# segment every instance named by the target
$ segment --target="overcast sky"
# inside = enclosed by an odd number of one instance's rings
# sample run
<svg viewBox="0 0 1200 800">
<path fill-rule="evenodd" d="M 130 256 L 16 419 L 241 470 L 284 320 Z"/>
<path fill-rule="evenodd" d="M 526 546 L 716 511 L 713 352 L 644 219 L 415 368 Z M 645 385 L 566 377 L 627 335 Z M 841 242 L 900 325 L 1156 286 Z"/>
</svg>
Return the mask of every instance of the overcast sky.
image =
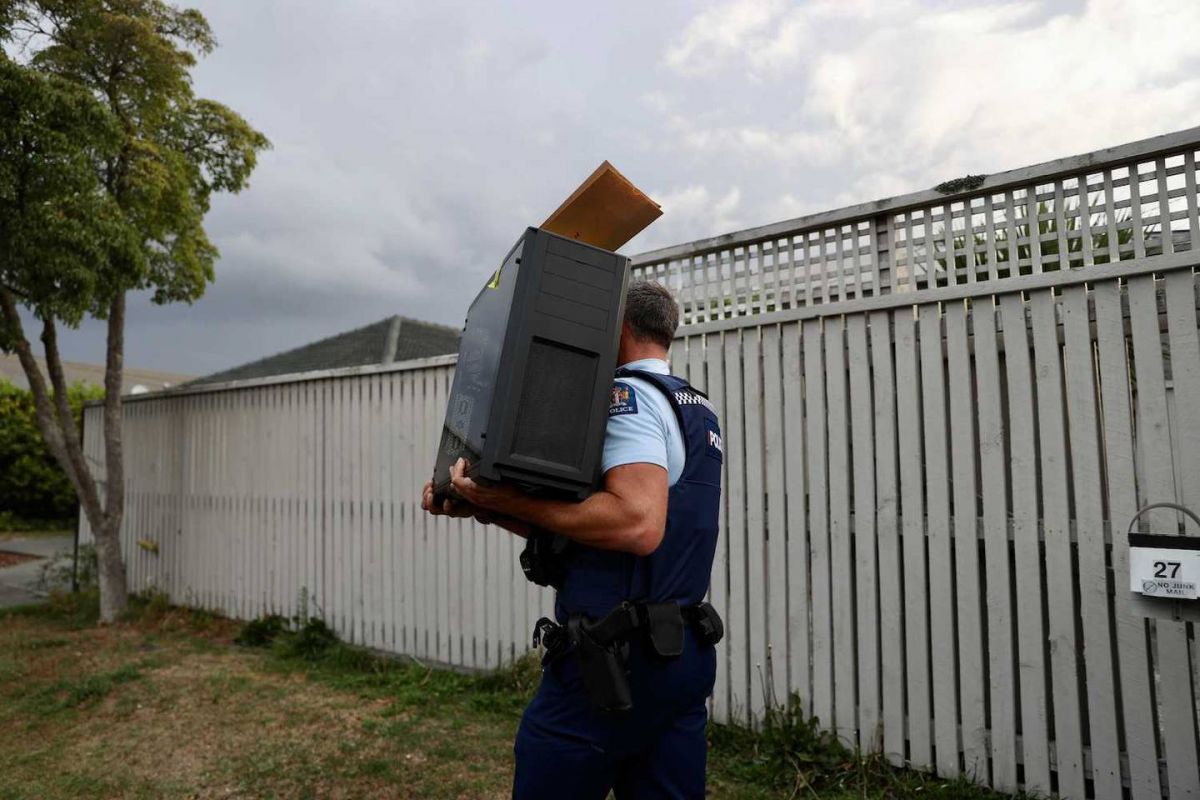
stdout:
<svg viewBox="0 0 1200 800">
<path fill-rule="evenodd" d="M 638 251 L 924 188 L 964 174 L 996 172 L 1200 124 L 1200 2 L 1193 0 L 992 3 L 826 0 L 798 4 L 773 0 L 556 2 L 192 0 L 211 22 L 220 45 L 195 71 L 196 94 L 229 104 L 273 141 L 243 194 L 217 198 L 207 228 L 222 252 L 215 283 L 195 306 L 154 307 L 140 296 L 130 304 L 126 365 L 200 375 L 397 314 L 460 325 L 469 300 L 525 226 L 539 223 L 602 159 L 608 159 L 664 206 L 664 216 L 623 250 Z M 101 361 L 103 329 L 92 323 L 64 337 L 65 358 Z"/>
</svg>

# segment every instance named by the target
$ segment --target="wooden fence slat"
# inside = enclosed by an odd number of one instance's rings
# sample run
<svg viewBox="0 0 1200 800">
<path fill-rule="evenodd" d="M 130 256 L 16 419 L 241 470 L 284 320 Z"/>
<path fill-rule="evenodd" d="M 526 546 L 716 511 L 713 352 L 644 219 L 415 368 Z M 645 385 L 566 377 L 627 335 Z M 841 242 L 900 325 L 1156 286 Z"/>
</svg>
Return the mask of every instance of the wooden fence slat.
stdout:
<svg viewBox="0 0 1200 800">
<path fill-rule="evenodd" d="M 993 195 L 989 192 L 984 197 L 985 237 L 986 255 L 989 281 L 999 279 L 998 268 L 998 260 L 996 242 L 995 209 L 993 203 Z"/>
<path fill-rule="evenodd" d="M 395 437 L 396 418 L 392 395 L 392 375 L 379 375 L 379 393 L 376 428 L 374 432 L 374 445 L 378 453 L 377 469 L 378 531 L 377 573 L 379 582 L 380 624 L 382 631 L 379 640 L 381 647 L 396 650 L 396 610 L 395 551 L 394 518 L 396 494 L 395 453 L 396 442 Z"/>
<path fill-rule="evenodd" d="M 878 543 L 881 689 L 883 751 L 893 764 L 903 764 L 907 761 L 904 713 L 905 663 L 902 619 L 903 599 L 901 584 L 902 558 L 900 549 L 896 403 L 891 323 L 889 312 L 873 312 L 869 321 L 871 368 L 874 390 L 875 471 L 875 517 Z"/>
<path fill-rule="evenodd" d="M 453 633 L 450 627 L 450 605 L 451 601 L 450 566 L 452 555 L 450 547 L 455 521 L 442 516 L 438 521 L 434 554 L 436 559 L 437 589 L 436 595 L 438 639 L 437 659 L 443 663 L 454 663 Z M 427 422 L 433 435 L 433 443 L 426 465 L 433 464 L 440 443 L 443 423 L 447 406 L 447 370 L 440 368 L 434 374 L 433 404 Z M 524 585 L 513 582 L 514 588 L 520 588 L 523 595 Z M 427 465 L 426 470 L 433 469 Z"/>
<path fill-rule="evenodd" d="M 1062 385 L 1062 371 L 1055 299 L 1049 290 L 1029 294 L 1032 317 L 1043 516 L 1043 531 L 1046 573 L 1055 751 L 1059 794 L 1064 797 L 1085 797 L 1082 722 L 1079 703 L 1076 626 L 1079 615 L 1074 600 L 1074 583 L 1070 534 L 1070 512 L 1067 479 L 1066 421 Z"/>
<path fill-rule="evenodd" d="M 981 607 L 979 541 L 976 486 L 978 481 L 975 436 L 976 399 L 973 392 L 966 303 L 946 303 L 945 318 L 949 396 L 951 464 L 950 471 L 953 500 L 953 543 L 956 597 L 961 730 L 964 772 L 979 779 L 988 775 L 985 663 Z"/>
<path fill-rule="evenodd" d="M 941 318 L 939 304 L 929 303 L 919 307 L 919 344 L 923 416 L 925 489 L 926 493 L 927 546 L 931 644 L 955 641 L 952 547 L 950 535 L 950 496 L 948 460 L 949 440 L 945 398 L 946 384 Z M 931 657 L 936 767 L 940 775 L 957 775 L 959 771 L 959 753 L 957 691 L 957 662 L 955 658 Z"/>
<path fill-rule="evenodd" d="M 1174 400 L 1171 441 L 1178 460 L 1177 477 L 1177 501 L 1193 509 L 1200 508 L 1200 406 L 1186 399 L 1200 397 L 1200 328 L 1197 323 L 1195 274 L 1190 270 L 1171 272 L 1165 276 L 1163 291 L 1166 302 L 1170 359 Z M 1193 706 L 1196 715 L 1200 719 L 1200 654 L 1196 649 L 1194 617 L 1190 645 Z M 1183 517 L 1184 531 L 1193 536 L 1200 534 L 1196 524 Z M 1172 761 L 1167 770 L 1179 771 Z M 1189 769 L 1185 760 L 1182 768 Z M 1196 759 L 1200 762 L 1200 748 Z"/>
<path fill-rule="evenodd" d="M 864 752 L 879 752 L 882 748 L 881 735 L 879 641 L 875 472 L 873 412 L 867 318 L 861 314 L 847 317 L 846 330 L 849 371 L 849 406 L 852 419 L 853 487 L 853 526 L 857 661 L 858 735 L 857 746 Z"/>
<path fill-rule="evenodd" d="M 834 660 L 833 678 L 835 691 L 834 726 L 840 738 L 848 744 L 856 743 L 857 715 L 856 687 L 857 667 L 855 660 L 854 567 L 852 559 L 850 441 L 848 426 L 847 368 L 845 354 L 844 317 L 830 317 L 825 322 L 825 353 L 827 404 L 830 566 Z"/>
<path fill-rule="evenodd" d="M 1054 184 L 1054 214 L 1053 221 L 1057 247 L 1057 269 L 1064 270 L 1069 269 L 1069 245 L 1067 236 L 1068 226 L 1064 195 L 1063 179 L 1055 179 Z"/>
<path fill-rule="evenodd" d="M 830 727 L 834 723 L 834 658 L 832 634 L 832 610 L 828 513 L 827 412 L 825 389 L 826 371 L 821 320 L 810 320 L 803 324 L 809 493 L 809 515 L 808 534 L 811 556 L 811 571 L 813 715 Z"/>
<path fill-rule="evenodd" d="M 879 218 L 871 220 L 868 225 L 870 240 L 871 256 L 872 296 L 877 296 L 884 293 L 884 288 L 882 283 L 883 267 L 881 260 L 884 250 L 890 255 L 890 224 L 885 216 L 882 221 L 885 228 L 884 235 L 884 240 L 881 244 L 879 237 Z"/>
<path fill-rule="evenodd" d="M 1128 186 L 1130 194 L 1130 203 L 1132 227 L 1132 240 L 1134 257 L 1140 259 L 1146 257 L 1146 234 L 1142 212 L 1140 164 L 1135 162 L 1128 165 Z"/>
<path fill-rule="evenodd" d="M 752 720 L 761 720 L 763 709 L 769 701 L 767 682 L 769 667 L 767 660 L 768 640 L 766 594 L 766 542 L 764 536 L 764 514 L 765 484 L 763 470 L 764 447 L 763 442 L 762 374 L 760 330 L 753 327 L 742 332 L 743 403 L 745 456 L 746 528 L 746 576 L 750 673 L 749 709 Z"/>
<path fill-rule="evenodd" d="M 811 715 L 813 698 L 811 684 L 809 613 L 810 609 L 809 566 L 805 464 L 807 438 L 803 389 L 804 366 L 800 324 L 792 323 L 781 327 L 783 370 L 783 401 L 784 419 L 792 425 L 785 446 L 786 507 L 787 515 L 787 549 L 788 657 L 788 692 L 798 693 L 805 714 Z"/>
<path fill-rule="evenodd" d="M 418 646 L 417 656 L 431 659 L 436 657 L 437 649 L 436 612 L 436 567 L 432 552 L 436 537 L 436 519 L 424 514 L 419 514 L 417 528 L 417 573 L 416 578 L 419 621 Z M 421 429 L 420 444 L 416 454 L 414 467 L 420 469 L 421 465 L 430 463 L 430 456 L 437 444 L 436 433 L 429 429 L 428 420 L 435 415 L 432 409 L 434 375 L 424 371 L 419 378 L 417 407 L 414 412 Z M 501 597 L 500 608 L 503 615 L 505 608 L 504 601 Z"/>
<path fill-rule="evenodd" d="M 1004 191 L 1004 229 L 1006 233 L 1008 249 L 1008 277 L 1019 276 L 1021 271 L 1019 265 L 1021 258 L 1021 250 L 1018 233 L 1016 233 L 1016 210 L 1013 204 L 1013 190 Z"/>
<path fill-rule="evenodd" d="M 835 242 L 835 253 L 837 274 L 838 300 L 848 299 L 846 277 L 845 255 L 843 246 L 844 236 L 844 228 L 840 225 L 834 230 Z"/>
<path fill-rule="evenodd" d="M 863 276 L 864 272 L 860 244 L 860 221 L 855 221 L 849 226 L 852 249 L 852 256 L 854 295 L 857 299 L 863 297 Z"/>
<path fill-rule="evenodd" d="M 763 373 L 762 412 L 764 417 L 765 483 L 767 502 L 767 547 L 764 582 L 767 607 L 767 655 L 769 683 L 768 703 L 786 704 L 788 697 L 788 650 L 787 567 L 785 499 L 785 451 L 788 439 L 783 406 L 780 343 L 780 329 L 769 325 L 762 331 Z"/>
<path fill-rule="evenodd" d="M 952 202 L 947 201 L 943 206 L 943 223 L 942 236 L 945 255 L 944 262 L 944 268 L 948 277 L 948 285 L 956 285 L 960 283 L 973 283 L 976 279 L 975 275 L 969 272 L 964 275 L 961 282 L 958 277 L 954 238 Z"/>
<path fill-rule="evenodd" d="M 963 252 L 964 256 L 964 267 L 969 274 L 976 274 L 978 264 L 975 249 L 975 230 L 972 198 L 965 198 L 963 202 L 964 236 Z"/>
<path fill-rule="evenodd" d="M 1037 482 L 1032 375 L 1023 298 L 1019 295 L 1004 295 L 1000 303 L 1003 326 L 1011 441 L 1010 460 L 1013 532 L 1016 551 L 1017 636 L 1025 786 L 1028 791 L 1050 793 L 1049 735 L 1046 690 L 1044 610 L 1037 516 Z"/>
<path fill-rule="evenodd" d="M 378 375 L 372 375 L 362 382 L 364 390 L 363 405 L 361 413 L 362 429 L 360 436 L 362 447 L 360 491 L 362 499 L 360 509 L 364 534 L 362 540 L 362 576 L 363 642 L 369 647 L 378 647 L 377 635 L 379 606 L 376 592 L 379 584 L 375 572 L 375 559 L 378 523 L 376 518 L 375 499 L 378 495 L 376 458 L 378 450 L 376 443 L 376 407 L 378 392 Z"/>
<path fill-rule="evenodd" d="M 386 405 L 387 380 L 385 375 L 375 375 L 372 380 L 374 392 L 371 420 L 373 424 L 368 439 L 372 455 L 372 472 L 371 491 L 373 530 L 370 558 L 373 590 L 374 615 L 373 634 L 374 647 L 382 649 L 387 647 L 388 641 L 389 614 L 391 605 L 388 588 L 390 574 L 387 570 L 387 536 L 386 515 L 388 511 L 388 486 L 391 482 L 388 460 L 390 442 L 387 436 Z"/>
<path fill-rule="evenodd" d="M 351 463 L 353 536 L 351 542 L 353 558 L 353 611 L 355 618 L 353 629 L 354 643 L 365 645 L 367 632 L 366 618 L 367 612 L 367 579 L 365 553 L 368 535 L 367 496 L 365 482 L 365 465 L 367 458 L 367 432 L 364 418 L 369 407 L 368 381 L 356 381 L 351 414 L 354 450 L 351 456 Z"/>
<path fill-rule="evenodd" d="M 745 456 L 746 438 L 742 403 L 743 377 L 740 334 L 725 334 L 723 339 L 726 395 L 724 432 L 725 456 L 727 462 L 728 554 L 729 597 L 727 623 L 730 657 L 730 719 L 746 719 L 752 707 L 751 676 L 749 669 L 749 634 L 746 595 L 746 538 L 745 513 L 747 488 L 745 482 Z"/>
<path fill-rule="evenodd" d="M 1157 178 L 1158 200 L 1158 220 L 1161 243 L 1161 254 L 1169 254 L 1174 252 L 1174 248 L 1167 183 L 1167 171 L 1164 158 L 1160 156 L 1155 162 Z"/>
<path fill-rule="evenodd" d="M 1074 501 L 1079 559 L 1079 584 L 1083 627 L 1092 778 L 1096 800 L 1120 800 L 1122 792 L 1113 662 L 1114 643 L 1110 633 L 1108 599 L 1111 586 L 1107 576 L 1095 378 L 1087 291 L 1085 287 L 1071 287 L 1064 291 L 1062 301 L 1064 332 L 1066 387 Z"/>
<path fill-rule="evenodd" d="M 1135 489 L 1130 379 L 1120 286 L 1114 282 L 1096 284 L 1093 290 L 1101 396 L 1104 470 L 1112 540 L 1112 566 L 1115 582 L 1115 609 L 1121 704 L 1131 792 L 1135 800 L 1161 798 L 1155 726 L 1150 688 L 1146 625 L 1129 592 L 1121 591 L 1120 578 L 1128 574 L 1128 550 L 1126 527 L 1138 507 Z"/>
<path fill-rule="evenodd" d="M 919 353 L 912 307 L 902 307 L 893 314 L 895 337 L 895 371 L 898 427 L 905 630 L 909 759 L 916 768 L 927 769 L 933 766 L 933 738 L 931 728 L 931 698 L 925 519 L 921 444 L 922 438 Z"/>
<path fill-rule="evenodd" d="M 905 290 L 914 292 L 917 288 L 915 249 L 913 241 L 913 235 L 912 212 L 908 210 L 905 214 L 904 228 L 905 232 L 905 244 L 904 248 L 905 258 L 905 271 L 907 275 L 907 285 Z M 896 289 L 900 288 L 899 280 L 894 278 Z"/>
<path fill-rule="evenodd" d="M 1028 245 L 1030 253 L 1031 270 L 1033 274 L 1043 273 L 1043 268 L 1040 237 L 1041 238 L 1039 204 L 1037 198 L 1037 185 L 1030 185 L 1026 191 L 1026 221 Z"/>
<path fill-rule="evenodd" d="M 1177 489 L 1178 501 L 1194 509 L 1200 508 L 1200 406 L 1185 399 L 1200 397 L 1200 327 L 1197 323 L 1195 274 L 1190 270 L 1167 273 L 1163 287 L 1167 316 L 1175 417 L 1171 432 L 1171 442 L 1181 464 L 1176 473 L 1180 481 Z M 1186 532 L 1194 535 L 1200 532 L 1195 523 L 1183 517 Z"/>
<path fill-rule="evenodd" d="M 335 386 L 334 407 L 337 429 L 333 450 L 335 470 L 335 518 L 334 533 L 335 561 L 330 584 L 334 591 L 335 609 L 334 626 L 341 636 L 346 636 L 350 617 L 348 598 L 349 583 L 347 551 L 348 527 L 348 502 L 349 482 L 347 458 L 349 450 L 348 405 L 349 386 L 344 382 L 338 382 Z"/>
<path fill-rule="evenodd" d="M 1189 224 L 1189 243 L 1191 252 L 1200 252 L 1200 198 L 1197 193 L 1196 165 L 1195 151 L 1190 147 L 1184 156 L 1185 193 Z"/>
<path fill-rule="evenodd" d="M 1154 275 L 1131 278 L 1128 284 L 1130 325 L 1136 380 L 1136 420 L 1140 422 L 1138 440 L 1144 490 L 1142 504 L 1176 501 L 1160 329 L 1158 316 L 1157 293 Z M 1194 797 L 1200 795 L 1200 776 L 1197 772 L 1197 751 L 1194 701 L 1189 662 L 1186 623 L 1160 617 L 1154 620 L 1157 647 L 1158 695 L 1170 797 Z M 1144 517 L 1151 531 L 1174 532 L 1177 524 L 1175 512 L 1152 511 Z"/>
<path fill-rule="evenodd" d="M 719 532 L 714 561 L 710 594 L 712 604 L 722 619 L 728 619 L 728 552 L 730 535 L 727 521 L 729 488 L 728 455 L 723 460 L 723 490 L 718 518 Z M 723 334 L 718 334 L 705 335 L 705 381 L 698 387 L 707 393 L 711 401 L 717 406 L 723 438 L 728 449 L 733 441 L 725 395 Z M 712 704 L 714 719 L 724 722 L 730 720 L 730 647 L 717 647 L 717 665 Z"/>
</svg>

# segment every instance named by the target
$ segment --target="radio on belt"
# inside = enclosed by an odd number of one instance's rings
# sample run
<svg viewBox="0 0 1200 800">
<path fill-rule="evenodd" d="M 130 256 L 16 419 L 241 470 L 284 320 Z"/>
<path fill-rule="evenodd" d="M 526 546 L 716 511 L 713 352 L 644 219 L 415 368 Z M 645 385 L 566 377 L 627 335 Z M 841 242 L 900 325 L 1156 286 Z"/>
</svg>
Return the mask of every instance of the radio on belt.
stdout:
<svg viewBox="0 0 1200 800">
<path fill-rule="evenodd" d="M 1200 583 L 1200 536 L 1183 536 L 1173 533 L 1133 533 L 1137 520 L 1148 511 L 1162 508 L 1175 510 L 1186 515 L 1200 526 L 1200 518 L 1190 510 L 1177 504 L 1164 502 L 1148 505 L 1135 514 L 1130 523 L 1128 535 L 1129 547 L 1130 591 L 1148 598 L 1172 600 L 1197 600 Z"/>
</svg>

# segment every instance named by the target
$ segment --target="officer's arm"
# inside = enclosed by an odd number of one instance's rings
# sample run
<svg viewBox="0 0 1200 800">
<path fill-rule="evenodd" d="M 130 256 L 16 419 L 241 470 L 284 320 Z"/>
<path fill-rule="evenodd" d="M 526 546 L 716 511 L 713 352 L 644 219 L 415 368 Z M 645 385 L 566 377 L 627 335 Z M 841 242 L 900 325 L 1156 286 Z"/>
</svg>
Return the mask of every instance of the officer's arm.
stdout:
<svg viewBox="0 0 1200 800">
<path fill-rule="evenodd" d="M 634 463 L 614 467 L 606 472 L 604 489 L 594 493 L 582 502 L 576 503 L 533 497 L 517 491 L 506 485 L 486 486 L 477 483 L 465 475 L 465 463 L 460 461 L 451 471 L 454 489 L 473 505 L 529 523 L 534 526 L 558 533 L 583 544 L 599 548 L 648 555 L 660 545 L 665 531 L 668 489 L 668 470 L 656 464 Z"/>
</svg>

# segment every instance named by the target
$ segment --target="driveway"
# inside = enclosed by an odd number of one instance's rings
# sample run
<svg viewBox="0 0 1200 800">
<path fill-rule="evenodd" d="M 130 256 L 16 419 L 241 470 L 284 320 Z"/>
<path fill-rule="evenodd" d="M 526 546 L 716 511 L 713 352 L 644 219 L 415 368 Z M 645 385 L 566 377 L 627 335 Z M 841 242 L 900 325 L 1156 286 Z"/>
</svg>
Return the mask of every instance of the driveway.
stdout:
<svg viewBox="0 0 1200 800">
<path fill-rule="evenodd" d="M 7 567 L 0 568 L 0 607 L 14 606 L 37 601 L 45 596 L 38 586 L 42 568 L 48 559 L 59 553 L 71 553 L 73 549 L 73 534 L 48 534 L 23 536 L 19 534 L 0 534 L 0 552 L 15 553 L 31 556 L 35 558 Z"/>
</svg>

